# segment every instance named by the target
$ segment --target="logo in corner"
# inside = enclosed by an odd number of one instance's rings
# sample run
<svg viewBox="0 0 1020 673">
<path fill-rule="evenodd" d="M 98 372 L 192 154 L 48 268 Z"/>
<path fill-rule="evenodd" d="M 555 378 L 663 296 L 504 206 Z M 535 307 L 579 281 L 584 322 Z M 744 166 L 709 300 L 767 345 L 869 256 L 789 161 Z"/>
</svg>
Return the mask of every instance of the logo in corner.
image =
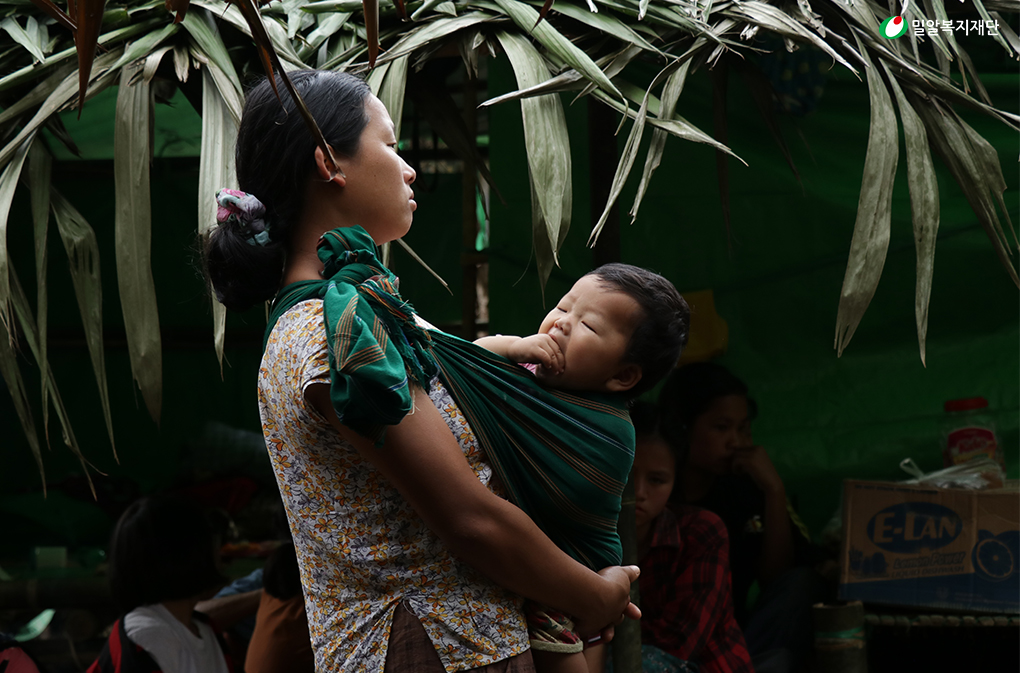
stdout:
<svg viewBox="0 0 1020 673">
<path fill-rule="evenodd" d="M 883 37 L 887 39 L 893 39 L 898 38 L 905 34 L 908 29 L 908 25 L 902 16 L 894 16 L 886 19 L 880 26 L 880 31 Z"/>
</svg>

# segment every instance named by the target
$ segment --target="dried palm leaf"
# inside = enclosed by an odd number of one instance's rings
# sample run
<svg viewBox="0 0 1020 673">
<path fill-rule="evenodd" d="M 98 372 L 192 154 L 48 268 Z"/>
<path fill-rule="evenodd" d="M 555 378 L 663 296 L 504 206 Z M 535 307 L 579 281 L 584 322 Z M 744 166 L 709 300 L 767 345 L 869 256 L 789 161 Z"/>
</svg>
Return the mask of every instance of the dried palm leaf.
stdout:
<svg viewBox="0 0 1020 673">
<path fill-rule="evenodd" d="M 41 9 L 56 21 L 73 33 L 77 31 L 77 25 L 74 20 L 66 13 L 58 7 L 50 0 L 32 0 L 33 4 Z"/>
<path fill-rule="evenodd" d="M 31 65 L 20 68 L 0 78 L 0 92 L 16 87 L 27 82 L 33 81 L 55 69 L 73 61 L 72 57 L 76 55 L 75 48 L 70 48 L 49 56 L 44 63 Z M 144 21 L 102 34 L 98 43 L 105 48 L 111 48 L 122 42 L 138 35 L 144 35 L 164 27 L 163 23 L 156 21 Z M 92 78 L 93 84 L 87 97 L 95 94 L 95 82 L 98 76 L 93 73 Z"/>
<path fill-rule="evenodd" d="M 0 322 L 6 329 L 8 336 L 13 338 L 13 330 L 10 326 L 10 310 L 11 292 L 9 276 L 9 263 L 7 247 L 7 237 L 8 217 L 23 166 L 34 138 L 34 131 L 16 147 L 12 158 L 0 176 Z"/>
<path fill-rule="evenodd" d="M 85 458 L 76 439 L 68 417 L 64 403 L 58 389 L 52 368 L 50 367 L 46 384 L 58 418 L 61 424 L 62 436 L 64 443 L 78 459 L 91 491 L 95 499 L 96 495 L 89 471 L 90 467 L 94 468 Z M 39 338 L 31 311 L 30 305 L 13 268 L 11 268 L 11 280 L 13 308 L 23 335 L 34 357 L 39 360 Z"/>
<path fill-rule="evenodd" d="M 216 221 L 216 192 L 221 188 L 236 188 L 236 177 L 234 165 L 234 144 L 237 133 L 237 124 L 234 113 L 219 91 L 212 76 L 207 69 L 203 74 L 202 121 L 202 138 L 199 169 L 198 231 L 203 238 L 209 234 Z M 216 298 L 214 293 L 210 292 L 213 318 L 213 340 L 222 379 L 225 330 L 226 309 Z"/>
<path fill-rule="evenodd" d="M 538 204 L 533 204 L 533 238 L 538 237 L 546 240 L 532 240 L 543 289 L 554 264 L 558 265 L 558 251 L 569 229 L 571 218 L 571 178 L 572 170 L 568 131 L 564 112 L 558 93 L 522 99 L 521 106 L 532 195 Z M 496 35 L 513 68 L 518 86 L 523 89 L 535 86 L 552 77 L 537 49 L 524 37 L 501 30 Z"/>
<path fill-rule="evenodd" d="M 658 128 L 654 128 L 641 178 L 637 190 L 633 206 L 630 211 L 633 224 L 636 220 L 640 205 L 654 172 L 660 164 L 664 151 L 666 139 L 666 132 Z M 670 119 L 674 116 L 678 100 L 686 80 L 690 65 L 690 61 L 686 60 L 666 81 L 660 103 L 659 118 Z"/>
<path fill-rule="evenodd" d="M 14 339 L 12 334 L 5 323 L 0 322 L 0 373 L 10 394 L 23 431 L 38 468 L 43 489 L 44 497 L 46 493 L 46 482 L 45 471 L 37 432 L 25 386 L 18 363 L 17 352 L 14 347 Z"/>
<path fill-rule="evenodd" d="M 894 94 L 903 126 L 907 156 L 907 171 L 911 200 L 913 229 L 916 253 L 915 315 L 921 362 L 926 367 L 926 341 L 929 303 L 932 283 L 935 249 L 940 218 L 938 186 L 924 124 L 909 102 L 888 66 L 882 64 Z"/>
<path fill-rule="evenodd" d="M 102 292 L 98 243 L 93 229 L 75 208 L 57 191 L 52 191 L 52 206 L 58 230 L 70 263 L 71 277 L 82 320 L 89 352 L 99 391 L 99 398 L 115 459 L 117 458 L 105 366 L 102 312 Z M 44 353 L 44 347 L 40 338 L 40 351 Z M 44 334 L 40 325 L 40 335 Z"/>
<path fill-rule="evenodd" d="M 374 67 L 376 62 L 379 50 L 379 4 L 378 0 L 362 0 L 364 12 L 364 20 L 366 32 L 366 39 L 368 51 L 368 64 L 370 68 Z"/>
<path fill-rule="evenodd" d="M 74 8 L 76 12 L 75 22 L 77 26 L 75 34 L 75 44 L 78 57 L 79 91 L 78 101 L 79 119 L 85 102 L 93 65 L 102 25 L 105 0 L 74 0 Z"/>
<path fill-rule="evenodd" d="M 184 19 L 188 9 L 190 0 L 165 0 L 165 6 L 168 11 L 175 14 L 174 23 L 180 23 Z"/>
<path fill-rule="evenodd" d="M 155 291 L 151 268 L 151 215 L 149 178 L 152 103 L 149 84 L 141 80 L 131 84 L 133 77 L 141 71 L 141 65 L 124 67 L 121 72 L 115 119 L 114 168 L 116 199 L 115 228 L 117 275 L 132 374 L 141 391 L 150 415 L 156 423 L 160 422 L 162 391 L 161 340 Z M 188 23 L 192 13 L 183 20 Z"/>
<path fill-rule="evenodd" d="M 834 346 L 840 356 L 849 343 L 877 288 L 886 257 L 890 236 L 892 193 L 899 152 L 897 122 L 889 93 L 878 69 L 872 62 L 862 45 L 859 49 L 867 64 L 866 70 L 871 104 L 871 122 L 856 221 L 838 307 L 835 342 Z"/>
<path fill-rule="evenodd" d="M 46 58 L 44 51 L 45 44 L 41 44 L 22 27 L 12 15 L 0 21 L 0 28 L 9 34 L 13 40 L 29 51 L 37 62 L 43 62 Z"/>
<path fill-rule="evenodd" d="M 40 371 L 42 423 L 47 443 L 49 446 L 48 427 L 48 415 L 49 407 L 47 382 L 49 365 L 47 336 L 48 332 L 48 289 L 47 278 L 48 256 L 48 228 L 51 197 L 51 177 L 52 159 L 40 141 L 36 139 L 29 152 L 29 164 L 28 171 L 33 222 L 33 236 L 35 252 L 37 308 L 36 313 L 36 320 L 39 336 L 39 355 L 37 362 Z"/>
<path fill-rule="evenodd" d="M 549 52 L 569 65 L 593 83 L 598 85 L 601 89 L 622 99 L 622 96 L 615 86 L 587 54 L 575 45 L 561 33 L 546 22 L 538 24 L 539 13 L 524 3 L 513 0 L 495 0 L 495 4 L 524 31 L 531 33 L 533 38 L 544 46 Z"/>
<path fill-rule="evenodd" d="M 33 116 L 18 133 L 0 152 L 0 166 L 6 165 L 17 150 L 27 139 L 34 136 L 40 126 L 65 106 L 74 96 L 77 74 L 71 73 L 53 90 Z M 92 96 L 110 85 L 116 72 L 111 68 L 121 55 L 119 49 L 100 56 L 95 63 L 95 78 L 87 95 Z"/>
</svg>

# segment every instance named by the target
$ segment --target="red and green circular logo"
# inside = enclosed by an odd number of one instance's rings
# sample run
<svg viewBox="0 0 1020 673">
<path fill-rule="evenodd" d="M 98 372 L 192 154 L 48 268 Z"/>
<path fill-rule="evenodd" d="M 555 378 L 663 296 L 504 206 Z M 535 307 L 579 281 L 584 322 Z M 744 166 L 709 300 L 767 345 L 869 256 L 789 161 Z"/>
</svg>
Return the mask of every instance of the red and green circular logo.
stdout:
<svg viewBox="0 0 1020 673">
<path fill-rule="evenodd" d="M 881 24 L 880 31 L 883 37 L 890 39 L 894 39 L 900 37 L 906 33 L 908 28 L 907 22 L 900 16 L 894 16 L 888 18 Z"/>
</svg>

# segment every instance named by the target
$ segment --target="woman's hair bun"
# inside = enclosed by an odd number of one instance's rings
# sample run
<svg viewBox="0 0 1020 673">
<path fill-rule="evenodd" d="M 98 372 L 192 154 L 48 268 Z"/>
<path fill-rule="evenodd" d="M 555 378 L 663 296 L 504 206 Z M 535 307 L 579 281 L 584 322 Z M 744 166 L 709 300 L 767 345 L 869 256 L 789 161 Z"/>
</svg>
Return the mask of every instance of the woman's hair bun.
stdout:
<svg viewBox="0 0 1020 673">
<path fill-rule="evenodd" d="M 249 242 L 250 234 L 229 223 L 225 223 L 213 229 L 204 244 L 204 257 L 205 272 L 217 300 L 231 311 L 243 311 L 273 298 L 280 286 L 285 260 L 284 246 L 271 240 L 265 245 L 253 245 Z"/>
</svg>

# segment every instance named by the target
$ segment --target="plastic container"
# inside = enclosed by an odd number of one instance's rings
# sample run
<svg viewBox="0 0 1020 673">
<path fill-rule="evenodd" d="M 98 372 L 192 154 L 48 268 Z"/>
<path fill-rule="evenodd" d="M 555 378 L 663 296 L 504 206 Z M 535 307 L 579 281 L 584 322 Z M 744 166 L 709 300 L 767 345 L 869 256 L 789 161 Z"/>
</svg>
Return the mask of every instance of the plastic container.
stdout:
<svg viewBox="0 0 1020 673">
<path fill-rule="evenodd" d="M 945 467 L 951 467 L 975 458 L 985 456 L 996 461 L 1004 468 L 1004 458 L 1002 448 L 995 431 L 995 425 L 988 411 L 988 402 L 982 396 L 948 401 L 943 406 L 946 413 L 943 425 L 943 433 L 945 440 L 945 447 L 943 453 L 943 462 Z"/>
</svg>

